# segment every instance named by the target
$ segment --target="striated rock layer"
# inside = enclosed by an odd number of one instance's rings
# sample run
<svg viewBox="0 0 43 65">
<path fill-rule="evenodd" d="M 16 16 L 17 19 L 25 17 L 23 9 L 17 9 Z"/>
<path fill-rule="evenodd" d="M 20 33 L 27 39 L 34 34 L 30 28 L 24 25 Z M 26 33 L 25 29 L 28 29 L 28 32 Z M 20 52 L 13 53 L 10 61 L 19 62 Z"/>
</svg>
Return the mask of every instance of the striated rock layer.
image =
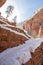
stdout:
<svg viewBox="0 0 43 65">
<path fill-rule="evenodd" d="M 0 17 L 0 52 L 10 47 L 14 47 L 19 45 L 25 43 L 25 41 L 31 38 L 31 36 L 30 38 L 27 34 L 26 36 L 26 32 L 24 32 L 24 30 L 18 28 L 13 25 L 11 24 L 13 23 L 11 23 L 6 19 L 1 16 Z"/>
</svg>

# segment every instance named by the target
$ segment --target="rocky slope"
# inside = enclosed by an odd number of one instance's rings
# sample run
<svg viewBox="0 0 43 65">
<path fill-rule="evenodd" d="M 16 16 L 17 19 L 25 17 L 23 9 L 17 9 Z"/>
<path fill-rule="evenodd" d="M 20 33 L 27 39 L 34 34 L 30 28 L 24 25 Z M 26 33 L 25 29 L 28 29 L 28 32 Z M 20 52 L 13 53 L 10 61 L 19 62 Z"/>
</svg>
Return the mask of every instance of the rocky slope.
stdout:
<svg viewBox="0 0 43 65">
<path fill-rule="evenodd" d="M 26 31 L 27 29 L 27 31 L 31 36 L 36 37 L 43 37 L 43 7 L 41 8 L 36 11 L 35 12 L 33 16 L 26 22 L 23 24 L 23 27 Z"/>
<path fill-rule="evenodd" d="M 25 43 L 25 41 L 31 38 L 29 35 L 27 35 L 25 31 L 21 29 L 16 27 L 13 25 L 11 24 L 13 23 L 11 23 L 6 19 L 1 16 L 0 17 L 0 52 L 10 47 L 18 46 L 19 45 Z"/>
</svg>

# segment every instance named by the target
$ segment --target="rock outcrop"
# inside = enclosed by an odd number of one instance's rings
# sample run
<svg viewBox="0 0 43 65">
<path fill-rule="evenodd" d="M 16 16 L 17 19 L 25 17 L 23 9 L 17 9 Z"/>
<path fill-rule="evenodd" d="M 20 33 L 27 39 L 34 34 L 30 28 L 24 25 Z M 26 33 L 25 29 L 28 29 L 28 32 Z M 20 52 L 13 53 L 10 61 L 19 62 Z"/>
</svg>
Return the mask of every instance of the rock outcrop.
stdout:
<svg viewBox="0 0 43 65">
<path fill-rule="evenodd" d="M 0 7 L 2 7 L 2 5 L 7 1 L 5 0 L 0 0 Z"/>
</svg>

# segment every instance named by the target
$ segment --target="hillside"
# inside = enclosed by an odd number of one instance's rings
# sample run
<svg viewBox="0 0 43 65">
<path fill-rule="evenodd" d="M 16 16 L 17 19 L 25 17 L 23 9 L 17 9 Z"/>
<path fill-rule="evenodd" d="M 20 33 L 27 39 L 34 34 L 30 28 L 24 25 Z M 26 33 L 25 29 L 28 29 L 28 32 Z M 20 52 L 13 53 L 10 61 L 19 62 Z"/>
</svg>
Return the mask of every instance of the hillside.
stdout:
<svg viewBox="0 0 43 65">
<path fill-rule="evenodd" d="M 19 28 L 18 28 L 14 25 L 12 25 L 12 23 L 8 21 L 8 20 L 1 16 L 0 17 L 0 52 L 10 47 L 14 47 L 19 45 L 25 43 L 25 41 L 31 38 L 29 35 L 27 35 L 25 31 Z"/>
<path fill-rule="evenodd" d="M 26 31 L 27 29 L 27 31 L 31 36 L 36 37 L 43 37 L 43 7 L 35 11 L 31 18 L 26 21 L 23 25 L 23 27 Z"/>
</svg>

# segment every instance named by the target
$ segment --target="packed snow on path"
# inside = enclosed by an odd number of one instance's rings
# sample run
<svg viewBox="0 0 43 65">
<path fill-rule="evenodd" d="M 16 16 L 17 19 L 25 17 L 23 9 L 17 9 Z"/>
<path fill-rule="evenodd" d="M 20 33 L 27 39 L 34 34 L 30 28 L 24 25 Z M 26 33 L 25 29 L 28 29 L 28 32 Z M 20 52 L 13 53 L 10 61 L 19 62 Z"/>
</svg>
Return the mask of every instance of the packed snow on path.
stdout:
<svg viewBox="0 0 43 65">
<path fill-rule="evenodd" d="M 1 53 L 0 54 L 0 65 L 20 65 L 24 64 L 28 61 L 30 60 L 31 57 L 32 59 L 31 54 L 30 52 L 34 52 L 36 48 L 40 46 L 41 42 L 43 42 L 43 39 L 39 38 L 37 39 L 31 39 L 25 42 L 25 44 L 20 45 L 16 47 L 10 48 L 6 50 Z"/>
</svg>

